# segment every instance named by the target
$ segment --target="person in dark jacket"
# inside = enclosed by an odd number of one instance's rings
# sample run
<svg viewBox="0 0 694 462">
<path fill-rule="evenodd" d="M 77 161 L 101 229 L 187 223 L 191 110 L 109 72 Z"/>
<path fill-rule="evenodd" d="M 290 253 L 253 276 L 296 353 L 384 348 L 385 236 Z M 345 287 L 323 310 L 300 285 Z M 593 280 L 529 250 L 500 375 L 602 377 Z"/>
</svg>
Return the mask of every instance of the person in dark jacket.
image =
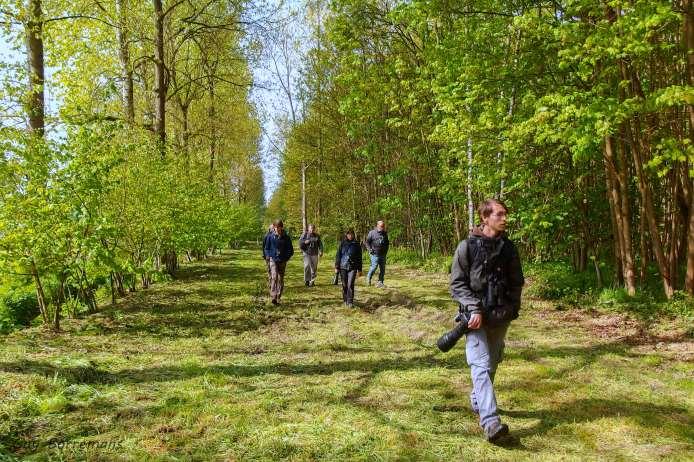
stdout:
<svg viewBox="0 0 694 462">
<path fill-rule="evenodd" d="M 268 285 L 270 281 L 270 263 L 269 265 L 270 259 L 266 252 L 266 248 L 268 245 L 268 241 L 274 233 L 274 224 L 270 224 L 269 228 L 263 239 L 262 250 L 263 248 L 263 258 L 266 264 L 266 268 L 268 279 Z"/>
<path fill-rule="evenodd" d="M 313 286 L 315 282 L 319 257 L 322 257 L 323 253 L 323 244 L 320 235 L 315 231 L 315 227 L 313 224 L 309 224 L 306 233 L 302 234 L 299 240 L 299 245 L 303 255 L 305 285 L 308 287 Z"/>
<path fill-rule="evenodd" d="M 279 305 L 284 286 L 284 278 L 287 262 L 293 256 L 294 250 L 290 236 L 284 231 L 283 222 L 280 220 L 275 220 L 274 225 L 275 231 L 268 239 L 264 248 L 264 254 L 269 259 L 270 273 L 270 294 L 273 304 Z"/>
<path fill-rule="evenodd" d="M 340 274 L 342 282 L 343 301 L 348 308 L 352 308 L 354 302 L 355 284 L 356 278 L 362 274 L 362 251 L 359 242 L 355 239 L 355 235 L 354 231 L 350 229 L 345 234 L 344 238 L 339 245 L 335 260 L 335 272 Z"/>
<path fill-rule="evenodd" d="M 471 369 L 472 387 L 470 398 L 472 409 L 479 417 L 479 421 L 489 442 L 497 441 L 509 432 L 508 426 L 501 423 L 493 384 L 497 367 L 503 358 L 504 341 L 510 321 L 518 317 L 524 279 L 518 251 L 513 243 L 505 236 L 507 207 L 499 200 L 489 199 L 480 204 L 479 210 L 482 226 L 472 230 L 469 237 L 459 243 L 453 258 L 450 277 L 450 290 L 452 297 L 469 316 L 466 344 L 466 359 Z"/>
<path fill-rule="evenodd" d="M 384 288 L 384 281 L 386 258 L 389 248 L 389 240 L 384 221 L 378 221 L 375 228 L 369 231 L 365 240 L 365 245 L 370 255 L 370 268 L 367 277 L 367 284 L 371 285 L 372 278 L 377 266 L 379 269 L 379 275 L 376 287 Z"/>
</svg>

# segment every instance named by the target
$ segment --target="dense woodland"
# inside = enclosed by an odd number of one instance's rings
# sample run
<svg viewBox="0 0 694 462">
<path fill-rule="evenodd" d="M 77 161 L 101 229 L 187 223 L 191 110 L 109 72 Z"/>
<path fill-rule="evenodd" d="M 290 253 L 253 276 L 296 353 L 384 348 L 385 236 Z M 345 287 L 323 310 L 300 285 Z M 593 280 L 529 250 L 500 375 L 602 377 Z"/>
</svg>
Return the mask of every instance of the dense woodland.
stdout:
<svg viewBox="0 0 694 462">
<path fill-rule="evenodd" d="M 248 98 L 252 80 L 243 43 L 247 22 L 243 2 L 215 1 L 62 1 L 28 0 L 24 2 L 0 1 L 0 18 L 8 45 L 22 60 L 3 62 L 0 180 L 0 272 L 3 301 L 17 313 L 37 302 L 43 322 L 59 329 L 61 313 L 72 315 L 97 310 L 97 292 L 114 299 L 149 285 L 155 279 L 175 275 L 179 260 L 197 258 L 258 233 L 265 192 L 258 154 L 259 120 Z"/>
<path fill-rule="evenodd" d="M 392 241 L 427 256 L 433 252 L 450 254 L 475 220 L 473 207 L 482 197 L 501 197 L 512 210 L 512 232 L 529 260 L 542 261 L 562 259 L 570 261 L 576 271 L 595 270 L 601 283 L 622 286 L 631 295 L 654 273 L 659 278 L 662 294 L 669 298 L 679 289 L 694 293 L 694 192 L 693 185 L 694 89 L 694 7 L 691 1 L 594 1 L 337 0 L 313 3 L 312 48 L 306 57 L 302 87 L 304 106 L 302 121 L 288 126 L 281 185 L 271 200 L 269 212 L 300 220 L 301 176 L 305 172 L 306 217 L 332 236 L 351 225 L 362 235 L 381 217 L 389 222 Z"/>
<path fill-rule="evenodd" d="M 2 35 L 12 53 L 1 59 L 0 183 L 0 297 L 19 314 L 25 306 L 38 305 L 42 321 L 58 330 L 61 316 L 96 311 L 99 299 L 115 299 L 175 274 L 180 260 L 201 258 L 224 247 L 261 234 L 265 188 L 261 167 L 261 119 L 251 99 L 253 57 L 266 53 L 269 76 L 287 101 L 279 140 L 272 142 L 280 161 L 280 180 L 264 216 L 284 219 L 296 233 L 313 221 L 329 240 L 351 226 L 363 237 L 377 219 L 386 219 L 394 246 L 417 252 L 421 258 L 450 254 L 475 221 L 475 203 L 489 195 L 505 200 L 512 212 L 511 233 L 529 262 L 568 261 L 576 272 L 593 271 L 599 286 L 617 286 L 631 296 L 657 278 L 659 295 L 670 299 L 681 290 L 694 294 L 694 7 L 691 1 L 615 1 L 309 0 L 278 7 L 248 1 L 0 0 Z M 251 30 L 267 39 L 265 52 L 248 36 Z"/>
</svg>

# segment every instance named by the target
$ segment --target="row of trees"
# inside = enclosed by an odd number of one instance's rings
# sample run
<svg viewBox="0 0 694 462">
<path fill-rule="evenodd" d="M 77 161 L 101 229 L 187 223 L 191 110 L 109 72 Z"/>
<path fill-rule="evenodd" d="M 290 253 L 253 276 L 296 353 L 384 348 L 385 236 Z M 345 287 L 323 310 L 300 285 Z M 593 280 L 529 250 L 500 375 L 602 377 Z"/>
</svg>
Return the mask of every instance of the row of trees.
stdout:
<svg viewBox="0 0 694 462">
<path fill-rule="evenodd" d="M 259 121 L 248 97 L 252 82 L 244 48 L 244 28 L 249 21 L 243 3 L 215 0 L 203 2 L 118 0 L 111 2 L 88 0 L 73 2 L 29 0 L 25 3 L 0 1 L 4 35 L 14 46 L 14 54 L 26 56 L 27 68 L 8 59 L 3 64 L 4 93 L 0 99 L 5 107 L 0 136 L 2 155 L 0 162 L 0 262 L 4 285 L 33 284 L 43 320 L 58 329 L 63 303 L 79 301 L 88 311 L 96 310 L 96 292 L 101 286 L 110 290 L 113 299 L 140 286 L 146 288 L 159 273 L 175 274 L 180 256 L 199 258 L 214 250 L 258 233 L 264 190 L 258 155 Z"/>
<path fill-rule="evenodd" d="M 389 221 L 393 241 L 419 250 L 423 256 L 436 249 L 449 254 L 474 221 L 473 203 L 485 196 L 504 198 L 513 210 L 513 232 L 529 256 L 539 259 L 570 258 L 577 270 L 584 270 L 592 261 L 601 280 L 601 263 L 613 262 L 614 280 L 632 294 L 651 268 L 657 268 L 667 298 L 684 285 L 689 293 L 694 293 L 694 106 L 694 8 L 691 1 L 633 0 L 629 1 L 459 0 L 338 0 L 310 4 L 323 12 L 310 26 L 315 44 L 305 61 L 303 119 L 287 132 L 281 183 L 269 207 L 274 213 L 292 216 L 300 198 L 298 176 L 306 163 L 309 218 L 333 231 L 348 225 L 364 231 L 381 217 Z"/>
</svg>

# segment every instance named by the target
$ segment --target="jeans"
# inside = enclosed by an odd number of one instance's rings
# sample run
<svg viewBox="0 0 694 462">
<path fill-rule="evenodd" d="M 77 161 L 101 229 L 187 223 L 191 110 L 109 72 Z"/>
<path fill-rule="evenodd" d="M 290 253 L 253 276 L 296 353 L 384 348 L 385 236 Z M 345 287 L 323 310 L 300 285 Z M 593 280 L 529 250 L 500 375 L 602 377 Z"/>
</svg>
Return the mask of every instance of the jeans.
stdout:
<svg viewBox="0 0 694 462">
<path fill-rule="evenodd" d="M 370 283 L 377 267 L 379 267 L 379 275 L 378 280 L 383 283 L 385 274 L 386 256 L 384 255 L 378 255 L 370 254 L 370 267 L 369 271 L 367 275 L 367 279 L 368 283 Z"/>
<path fill-rule="evenodd" d="M 472 387 L 470 398 L 472 407 L 479 411 L 480 425 L 485 429 L 495 422 L 500 422 L 493 383 L 498 364 L 503 360 L 504 341 L 508 327 L 508 323 L 493 328 L 484 326 L 479 329 L 471 330 L 466 336 L 466 354 L 467 362 L 471 369 Z"/>
<path fill-rule="evenodd" d="M 344 303 L 353 304 L 354 300 L 354 294 L 355 282 L 358 270 L 346 270 L 342 269 L 340 272 L 342 283 L 343 295 L 343 299 Z"/>
</svg>

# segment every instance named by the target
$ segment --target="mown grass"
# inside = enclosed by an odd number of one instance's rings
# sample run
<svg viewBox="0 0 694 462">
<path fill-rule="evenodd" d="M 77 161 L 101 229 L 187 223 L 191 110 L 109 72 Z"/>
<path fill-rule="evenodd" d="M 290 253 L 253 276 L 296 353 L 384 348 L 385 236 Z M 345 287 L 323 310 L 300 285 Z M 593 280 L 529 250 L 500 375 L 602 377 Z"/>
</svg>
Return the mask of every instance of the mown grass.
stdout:
<svg viewBox="0 0 694 462">
<path fill-rule="evenodd" d="M 694 390 L 691 340 L 679 333 L 664 337 L 631 319 L 587 311 L 558 311 L 542 300 L 526 300 L 521 318 L 513 325 L 508 336 L 506 358 L 497 375 L 497 391 L 502 414 L 517 439 L 503 448 L 487 444 L 467 406 L 468 372 L 462 347 L 442 355 L 433 346 L 438 335 L 452 324 L 453 307 L 449 301 L 446 276 L 389 267 L 386 291 L 357 285 L 358 310 L 342 308 L 338 289 L 330 284 L 329 260 L 323 260 L 317 287 L 303 288 L 300 257 L 290 262 L 284 304 L 278 309 L 266 303 L 264 266 L 254 251 L 241 250 L 183 267 L 179 280 L 137 293 L 92 317 L 64 323 L 65 333 L 54 335 L 35 328 L 0 337 L 0 459 L 55 460 L 648 460 L 687 460 L 694 450 Z"/>
</svg>

